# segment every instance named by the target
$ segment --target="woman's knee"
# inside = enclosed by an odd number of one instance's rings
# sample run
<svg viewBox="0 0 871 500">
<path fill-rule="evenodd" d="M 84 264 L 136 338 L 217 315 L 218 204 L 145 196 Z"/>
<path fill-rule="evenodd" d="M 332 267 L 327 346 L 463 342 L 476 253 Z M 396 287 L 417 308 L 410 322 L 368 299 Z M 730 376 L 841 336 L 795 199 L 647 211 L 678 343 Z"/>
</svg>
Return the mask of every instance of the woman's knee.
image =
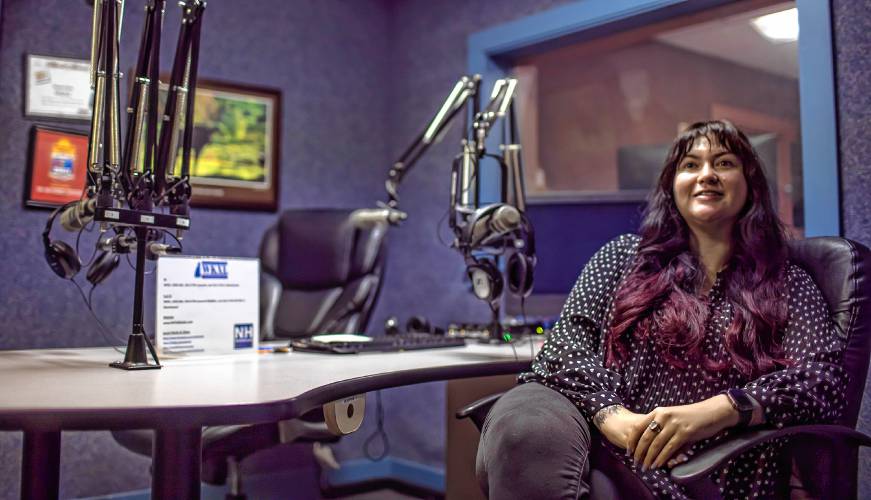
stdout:
<svg viewBox="0 0 871 500">
<path fill-rule="evenodd" d="M 562 483 L 562 488 L 576 488 L 588 469 L 587 457 L 590 443 L 590 434 L 586 421 L 574 405 L 566 398 L 557 392 L 537 383 L 530 383 L 515 387 L 500 398 L 490 411 L 483 427 L 476 462 L 476 470 L 481 487 L 487 492 L 492 484 L 510 484 L 517 488 L 523 487 L 519 484 L 530 471 L 538 487 L 545 486 L 549 473 L 559 477 L 551 478 L 556 485 Z"/>
<path fill-rule="evenodd" d="M 521 384 L 507 392 L 496 402 L 488 415 L 483 428 L 483 434 L 496 434 L 517 445 L 530 441 L 536 442 L 558 440 L 578 440 L 589 442 L 589 431 L 585 420 L 575 406 L 563 395 L 538 383 Z"/>
</svg>

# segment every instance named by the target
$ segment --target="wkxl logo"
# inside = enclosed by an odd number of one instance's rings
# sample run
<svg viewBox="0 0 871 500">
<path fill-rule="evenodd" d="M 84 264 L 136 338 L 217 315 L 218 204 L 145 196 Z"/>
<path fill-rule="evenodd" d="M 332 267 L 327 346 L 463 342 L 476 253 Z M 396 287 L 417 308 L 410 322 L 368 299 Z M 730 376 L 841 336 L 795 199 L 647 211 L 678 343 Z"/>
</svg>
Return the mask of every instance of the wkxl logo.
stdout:
<svg viewBox="0 0 871 500">
<path fill-rule="evenodd" d="M 227 266 L 227 261 L 202 261 L 197 264 L 194 277 L 206 279 L 228 279 Z"/>
<path fill-rule="evenodd" d="M 254 331 L 252 322 L 245 324 L 234 324 L 234 348 L 237 349 L 253 347 L 253 341 Z"/>
</svg>

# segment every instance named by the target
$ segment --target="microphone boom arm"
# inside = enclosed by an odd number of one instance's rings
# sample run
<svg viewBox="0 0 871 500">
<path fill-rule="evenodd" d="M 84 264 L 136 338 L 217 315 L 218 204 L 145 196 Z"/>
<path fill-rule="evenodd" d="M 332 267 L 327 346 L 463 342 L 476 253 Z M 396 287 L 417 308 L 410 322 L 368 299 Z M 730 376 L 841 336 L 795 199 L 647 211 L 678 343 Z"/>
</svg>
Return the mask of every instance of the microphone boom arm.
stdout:
<svg viewBox="0 0 871 500">
<path fill-rule="evenodd" d="M 187 215 L 190 211 L 188 205 L 191 193 L 189 182 L 190 151 L 194 124 L 194 107 L 202 17 L 206 4 L 201 0 L 186 0 L 182 5 L 183 17 L 176 50 L 163 117 L 164 122 L 158 147 L 154 195 L 156 203 L 166 197 L 172 213 L 179 215 Z M 175 164 L 179 143 L 179 132 L 182 133 L 182 158 L 180 172 L 175 176 Z"/>
<path fill-rule="evenodd" d="M 388 179 L 385 184 L 388 195 L 387 207 L 398 208 L 398 187 L 404 177 L 430 146 L 440 140 L 458 114 L 465 109 L 469 101 L 473 101 L 472 114 L 478 114 L 478 95 L 481 79 L 480 75 L 468 76 L 464 75 L 456 83 L 437 113 L 425 128 L 392 166 L 388 173 Z"/>
<path fill-rule="evenodd" d="M 501 201 L 512 204 L 521 212 L 525 212 L 526 205 L 525 196 L 525 186 L 521 158 L 521 147 L 517 135 L 514 97 L 517 85 L 517 78 L 504 78 L 496 81 L 488 104 L 481 112 L 477 114 L 473 123 L 473 134 L 475 138 L 475 149 L 479 158 L 486 154 L 486 140 L 494 125 L 498 120 L 502 120 L 502 136 L 499 148 L 502 154 L 500 163 L 501 169 Z"/>
</svg>

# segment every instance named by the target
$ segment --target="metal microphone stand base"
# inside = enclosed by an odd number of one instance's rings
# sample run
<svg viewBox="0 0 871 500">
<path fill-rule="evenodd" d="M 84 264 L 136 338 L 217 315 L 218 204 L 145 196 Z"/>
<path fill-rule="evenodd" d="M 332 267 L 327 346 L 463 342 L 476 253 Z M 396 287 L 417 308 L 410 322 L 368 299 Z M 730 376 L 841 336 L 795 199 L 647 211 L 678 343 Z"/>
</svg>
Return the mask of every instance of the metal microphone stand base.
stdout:
<svg viewBox="0 0 871 500">
<path fill-rule="evenodd" d="M 131 333 L 128 340 L 124 361 L 117 361 L 109 364 L 110 367 L 126 370 L 136 370 L 159 369 L 163 366 L 159 364 L 152 364 L 148 362 L 147 353 L 147 345 L 145 335 L 141 333 Z"/>
<path fill-rule="evenodd" d="M 149 232 L 149 226 L 129 224 L 133 226 L 137 241 L 135 274 L 133 320 L 132 331 L 128 339 L 128 344 L 124 361 L 110 363 L 110 367 L 127 370 L 159 369 L 161 366 L 154 347 L 146 336 L 143 324 L 143 295 L 145 264 L 147 248 L 146 246 Z M 149 221 L 154 221 L 155 217 L 151 214 L 132 211 L 126 211 L 131 214 L 147 217 Z M 148 363 L 148 354 L 150 350 L 155 364 Z M 97 220 L 102 222 L 101 218 L 106 216 L 98 211 Z"/>
</svg>

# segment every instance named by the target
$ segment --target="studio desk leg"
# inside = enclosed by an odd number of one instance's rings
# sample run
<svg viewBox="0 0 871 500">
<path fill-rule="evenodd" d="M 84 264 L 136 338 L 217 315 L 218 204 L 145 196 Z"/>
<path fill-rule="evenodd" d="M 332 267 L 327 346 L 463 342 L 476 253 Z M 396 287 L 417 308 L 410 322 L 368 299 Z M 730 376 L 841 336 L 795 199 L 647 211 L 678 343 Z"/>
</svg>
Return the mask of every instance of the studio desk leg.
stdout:
<svg viewBox="0 0 871 500">
<path fill-rule="evenodd" d="M 25 431 L 23 441 L 21 479 L 21 500 L 32 500 L 57 499 L 59 494 L 59 483 L 60 449 L 61 431 Z"/>
<path fill-rule="evenodd" d="M 177 429 L 155 429 L 152 464 L 153 469 L 152 488 L 152 498 L 162 500 L 169 499 L 200 500 L 201 456 L 202 431 L 200 427 Z"/>
</svg>

